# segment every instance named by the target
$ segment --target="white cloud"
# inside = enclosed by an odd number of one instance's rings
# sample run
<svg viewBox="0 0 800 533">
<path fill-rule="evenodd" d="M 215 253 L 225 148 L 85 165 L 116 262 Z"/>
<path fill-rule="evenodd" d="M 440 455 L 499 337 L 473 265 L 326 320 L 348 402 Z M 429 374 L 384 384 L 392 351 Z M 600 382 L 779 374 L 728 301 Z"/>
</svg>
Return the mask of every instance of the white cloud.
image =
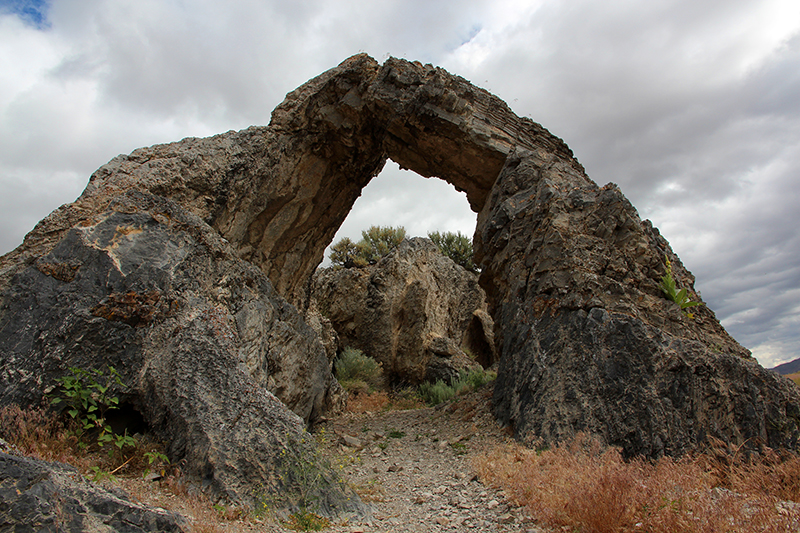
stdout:
<svg viewBox="0 0 800 533">
<path fill-rule="evenodd" d="M 473 0 L 455 3 L 425 0 L 309 2 L 178 0 L 60 0 L 49 5 L 48 24 L 34 25 L 7 13 L 0 16 L 0 249 L 9 251 L 36 222 L 61 203 L 75 199 L 93 170 L 113 157 L 141 146 L 268 123 L 272 109 L 295 87 L 361 50 L 382 61 L 388 54 L 434 63 L 500 95 L 519 115 L 527 115 L 566 140 L 595 182 L 617 182 L 643 216 L 652 219 L 696 276 L 698 288 L 735 336 L 768 364 L 800 356 L 796 289 L 800 287 L 797 195 L 800 167 L 800 11 L 792 0 L 633 1 Z M 410 175 L 391 166 L 367 188 L 339 234 L 357 238 L 368 225 L 403 225 L 414 235 L 436 229 L 472 233 L 475 220 L 463 196 L 447 184 Z"/>
</svg>

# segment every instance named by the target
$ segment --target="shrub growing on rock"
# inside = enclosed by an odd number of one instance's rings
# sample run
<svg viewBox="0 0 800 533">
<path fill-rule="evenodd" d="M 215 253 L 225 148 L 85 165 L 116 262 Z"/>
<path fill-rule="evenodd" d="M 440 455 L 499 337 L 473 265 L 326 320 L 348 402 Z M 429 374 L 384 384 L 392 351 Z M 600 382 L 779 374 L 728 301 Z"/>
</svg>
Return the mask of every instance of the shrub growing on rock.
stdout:
<svg viewBox="0 0 800 533">
<path fill-rule="evenodd" d="M 439 249 L 442 254 L 448 257 L 456 263 L 468 270 L 472 272 L 476 272 L 480 269 L 473 263 L 473 248 L 471 239 L 459 231 L 458 233 L 446 232 L 429 232 L 428 237 Z"/>
<path fill-rule="evenodd" d="M 330 256 L 333 265 L 348 268 L 362 268 L 368 265 L 377 263 L 381 258 L 387 255 L 405 239 L 406 231 L 404 227 L 389 227 L 371 226 L 368 230 L 362 231 L 362 238 L 358 243 L 354 243 L 350 238 L 344 237 L 332 246 Z"/>
</svg>

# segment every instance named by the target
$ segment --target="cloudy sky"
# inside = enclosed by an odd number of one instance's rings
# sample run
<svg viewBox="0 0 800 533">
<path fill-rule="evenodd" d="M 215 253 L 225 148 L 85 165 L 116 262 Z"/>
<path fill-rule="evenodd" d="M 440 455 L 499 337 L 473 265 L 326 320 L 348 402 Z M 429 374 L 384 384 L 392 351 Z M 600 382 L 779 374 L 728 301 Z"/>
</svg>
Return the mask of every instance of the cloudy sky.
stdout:
<svg viewBox="0 0 800 533">
<path fill-rule="evenodd" d="M 293 88 L 356 53 L 367 52 L 381 62 L 390 55 L 439 65 L 502 97 L 518 115 L 527 115 L 566 141 L 597 183 L 616 182 L 644 217 L 653 220 L 697 279 L 696 286 L 730 332 L 768 367 L 800 356 L 800 86 L 800 4 L 795 0 L 466 0 L 462 1 L 424 0 L 217 0 L 0 0 L 0 254 L 13 249 L 41 217 L 79 195 L 93 171 L 116 155 L 154 144 L 269 123 L 271 111 Z M 475 218 L 464 197 L 442 182 L 403 172 L 391 163 L 365 190 L 339 234 L 357 239 L 368 225 L 403 225 L 413 236 L 436 230 L 474 232 Z"/>
</svg>

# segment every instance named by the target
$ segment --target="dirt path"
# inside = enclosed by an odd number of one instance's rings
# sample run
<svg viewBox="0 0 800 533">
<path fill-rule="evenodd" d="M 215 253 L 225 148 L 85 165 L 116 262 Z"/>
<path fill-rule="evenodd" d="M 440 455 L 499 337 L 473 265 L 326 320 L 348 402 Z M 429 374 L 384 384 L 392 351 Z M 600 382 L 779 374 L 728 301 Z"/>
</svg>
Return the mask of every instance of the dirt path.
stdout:
<svg viewBox="0 0 800 533">
<path fill-rule="evenodd" d="M 327 454 L 346 480 L 374 507 L 372 520 L 361 523 L 335 526 L 329 531 L 363 533 L 397 531 L 430 532 L 453 531 L 497 532 L 543 531 L 529 521 L 519 509 L 507 504 L 502 493 L 482 484 L 475 474 L 472 463 L 474 457 L 510 439 L 488 411 L 488 389 L 464 397 L 453 403 L 431 408 L 358 414 L 349 413 L 330 420 L 324 425 Z"/>
<path fill-rule="evenodd" d="M 334 524 L 324 531 L 335 533 L 426 532 L 466 531 L 471 532 L 545 532 L 525 517 L 521 510 L 509 505 L 501 492 L 483 485 L 477 477 L 472 465 L 475 457 L 511 440 L 489 411 L 491 389 L 485 388 L 461 397 L 457 401 L 431 408 L 380 411 L 369 413 L 347 413 L 328 420 L 314 431 L 323 443 L 323 452 L 340 474 L 372 508 L 372 516 L 362 521 Z M 266 532 L 277 533 L 290 531 L 272 519 L 255 520 L 237 516 L 225 517 L 223 513 L 212 510 L 205 498 L 178 497 L 162 487 L 145 483 L 139 478 L 123 480 L 124 488 L 138 500 L 148 504 L 175 510 L 188 518 L 195 532 L 212 533 L 223 531 L 234 533 Z"/>
</svg>

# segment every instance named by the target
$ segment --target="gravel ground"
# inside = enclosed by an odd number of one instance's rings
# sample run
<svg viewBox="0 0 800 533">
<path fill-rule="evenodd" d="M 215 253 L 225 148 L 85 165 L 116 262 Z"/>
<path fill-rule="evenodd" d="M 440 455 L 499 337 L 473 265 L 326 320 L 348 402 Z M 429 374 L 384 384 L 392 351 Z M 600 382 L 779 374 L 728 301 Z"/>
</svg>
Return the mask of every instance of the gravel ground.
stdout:
<svg viewBox="0 0 800 533">
<path fill-rule="evenodd" d="M 364 520 L 335 523 L 325 531 L 333 533 L 425 532 L 463 531 L 472 532 L 517 532 L 546 533 L 525 516 L 523 512 L 506 501 L 502 492 L 482 484 L 472 465 L 475 457 L 512 440 L 489 411 L 491 387 L 460 397 L 457 401 L 430 408 L 345 414 L 329 419 L 315 429 L 317 439 L 322 442 L 322 453 L 372 509 L 372 516 Z M 211 509 L 207 499 L 177 496 L 162 487 L 135 479 L 123 480 L 123 486 L 140 501 L 179 512 L 188 518 L 194 532 L 202 533 L 285 532 L 289 530 L 272 519 L 256 520 L 232 516 L 227 518 Z"/>
<path fill-rule="evenodd" d="M 327 455 L 343 476 L 373 508 L 373 518 L 360 523 L 333 526 L 329 531 L 363 533 L 397 531 L 430 532 L 453 531 L 497 532 L 544 532 L 525 516 L 522 510 L 506 503 L 503 493 L 481 483 L 472 467 L 473 457 L 511 440 L 504 429 L 499 426 L 489 411 L 491 390 L 486 389 L 460 398 L 457 402 L 430 408 L 357 414 L 349 413 L 327 421 L 324 426 Z"/>
</svg>

